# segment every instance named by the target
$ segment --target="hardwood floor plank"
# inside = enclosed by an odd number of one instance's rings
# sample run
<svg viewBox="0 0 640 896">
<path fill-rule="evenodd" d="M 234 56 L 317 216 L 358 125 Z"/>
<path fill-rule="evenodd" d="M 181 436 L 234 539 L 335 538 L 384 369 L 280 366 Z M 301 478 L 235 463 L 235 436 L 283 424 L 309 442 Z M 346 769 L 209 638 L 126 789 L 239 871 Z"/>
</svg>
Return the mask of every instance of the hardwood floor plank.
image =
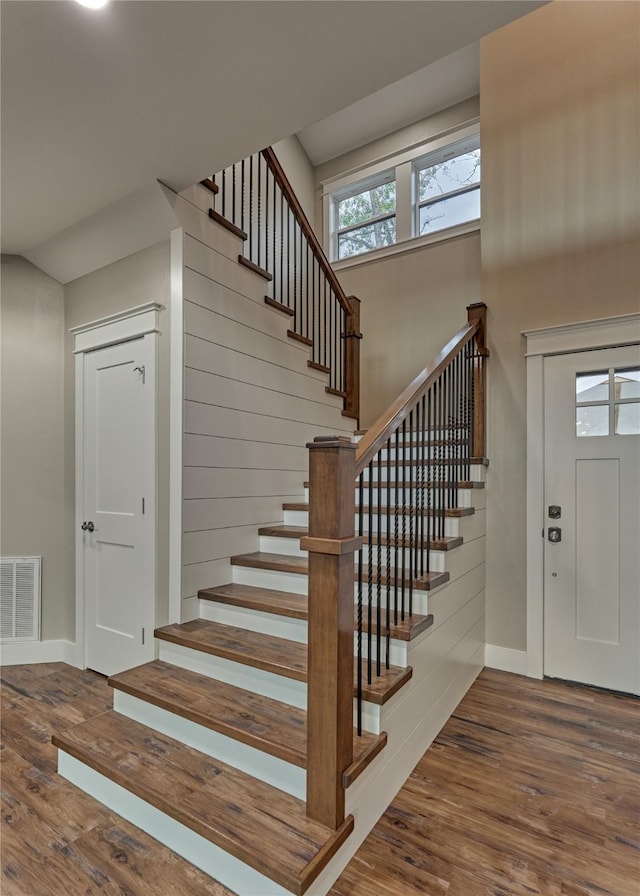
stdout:
<svg viewBox="0 0 640 896">
<path fill-rule="evenodd" d="M 553 681 L 538 681 L 485 669 L 331 891 L 331 896 L 573 896 L 637 896 L 640 873 L 640 792 L 637 758 L 640 752 L 640 703 L 635 699 Z M 36 681 L 62 671 L 79 682 L 90 674 L 55 664 L 3 668 L 3 706 L 2 793 L 2 896 L 174 896 L 233 896 L 229 891 L 56 775 L 51 732 L 67 726 L 61 719 L 77 715 L 63 707 L 85 699 L 87 683 L 48 694 L 52 700 L 38 699 Z M 108 697 L 106 680 L 99 678 L 91 687 Z"/>
</svg>

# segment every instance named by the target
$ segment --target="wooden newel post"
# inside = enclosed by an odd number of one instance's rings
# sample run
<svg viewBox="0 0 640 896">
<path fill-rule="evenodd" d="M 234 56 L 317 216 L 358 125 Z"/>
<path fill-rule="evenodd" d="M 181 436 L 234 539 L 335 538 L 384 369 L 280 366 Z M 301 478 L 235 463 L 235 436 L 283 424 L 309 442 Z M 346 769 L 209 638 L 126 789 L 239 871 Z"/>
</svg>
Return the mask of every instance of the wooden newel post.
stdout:
<svg viewBox="0 0 640 896">
<path fill-rule="evenodd" d="M 473 457 L 486 457 L 486 382 L 485 359 L 490 356 L 486 344 L 486 320 L 487 306 L 482 302 L 467 306 L 468 316 L 468 322 L 472 324 L 478 321 L 479 325 L 475 340 L 474 364 L 473 369 L 473 391 L 474 397 L 473 420 Z"/>
<path fill-rule="evenodd" d="M 345 795 L 341 775 L 353 760 L 354 614 L 354 552 L 361 546 L 361 539 L 354 536 L 355 524 L 354 502 L 356 445 L 346 437 L 319 437 L 307 446 L 310 450 L 310 490 L 309 535 L 301 540 L 301 547 L 309 552 L 308 642 L 307 769 L 307 815 L 335 830 L 344 822 Z"/>
<path fill-rule="evenodd" d="M 360 330 L 360 300 L 353 295 L 347 298 L 351 308 L 351 313 L 346 317 L 345 342 L 345 412 L 357 419 L 359 426 L 360 408 L 360 341 L 362 337 Z"/>
</svg>

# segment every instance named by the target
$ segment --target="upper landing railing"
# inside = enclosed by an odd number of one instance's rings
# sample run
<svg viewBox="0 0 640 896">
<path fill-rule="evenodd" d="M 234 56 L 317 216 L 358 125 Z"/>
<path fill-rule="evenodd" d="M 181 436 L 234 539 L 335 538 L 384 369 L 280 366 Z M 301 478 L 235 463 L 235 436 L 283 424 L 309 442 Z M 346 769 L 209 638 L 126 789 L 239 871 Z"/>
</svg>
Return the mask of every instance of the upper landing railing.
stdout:
<svg viewBox="0 0 640 896">
<path fill-rule="evenodd" d="M 219 172 L 212 179 L 217 188 L 209 216 L 226 226 L 231 225 L 235 232 L 244 239 L 244 253 L 240 260 L 264 277 L 269 284 L 266 301 L 291 315 L 290 335 L 310 347 L 310 367 L 326 373 L 328 377 L 327 391 L 343 398 L 345 414 L 357 420 L 359 415 L 359 299 L 345 294 L 273 150 L 270 147 Z"/>
</svg>

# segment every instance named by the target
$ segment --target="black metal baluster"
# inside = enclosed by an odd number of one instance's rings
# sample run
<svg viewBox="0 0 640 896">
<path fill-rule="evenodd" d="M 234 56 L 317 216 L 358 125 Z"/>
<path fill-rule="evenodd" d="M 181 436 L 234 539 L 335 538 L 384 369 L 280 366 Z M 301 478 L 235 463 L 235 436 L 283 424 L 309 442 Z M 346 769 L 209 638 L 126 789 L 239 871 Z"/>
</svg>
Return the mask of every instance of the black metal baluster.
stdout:
<svg viewBox="0 0 640 896">
<path fill-rule="evenodd" d="M 253 190 L 254 170 L 254 156 L 249 157 L 249 233 L 248 231 L 249 238 L 248 243 L 249 259 L 254 262 L 253 249 L 253 239 L 254 221 L 253 208 L 254 194 Z"/>
<path fill-rule="evenodd" d="M 324 296 L 323 319 L 322 348 L 323 346 L 323 366 L 327 368 L 327 294 L 328 281 L 325 276 L 324 283 Z"/>
<path fill-rule="evenodd" d="M 367 539 L 368 551 L 368 595 L 367 618 L 368 623 L 367 640 L 368 663 L 367 668 L 368 675 L 367 680 L 370 685 L 372 681 L 372 650 L 373 608 L 372 604 L 373 600 L 373 491 L 372 461 L 369 465 L 368 498 L 368 535 Z"/>
<path fill-rule="evenodd" d="M 376 618 L 377 633 L 376 638 L 376 673 L 379 677 L 381 673 L 381 603 L 382 573 L 381 569 L 382 565 L 382 531 L 381 527 L 382 523 L 382 487 L 381 470 L 378 466 L 377 491 L 377 595 Z M 371 462 L 370 467 L 370 476 L 373 476 L 373 466 Z"/>
<path fill-rule="evenodd" d="M 234 163 L 232 167 L 232 223 L 237 224 L 236 211 L 236 185 L 237 180 L 236 171 L 236 163 Z"/>
<path fill-rule="evenodd" d="M 261 266 L 261 239 L 262 235 L 261 226 L 262 196 L 261 157 L 259 153 L 256 155 L 257 169 L 257 230 L 256 234 L 257 250 L 257 262 L 258 266 Z"/>
<path fill-rule="evenodd" d="M 222 209 L 222 216 L 226 218 L 226 169 L 223 169 L 222 172 L 221 193 Z"/>
<path fill-rule="evenodd" d="M 285 290 L 284 267 L 285 237 L 284 230 L 285 224 L 284 201 L 284 194 L 280 189 L 280 302 L 285 305 Z M 289 307 L 288 294 L 287 295 L 286 307 Z"/>
<path fill-rule="evenodd" d="M 241 229 L 246 232 L 245 229 L 245 204 L 246 182 L 246 160 L 242 158 L 241 163 Z"/>
<path fill-rule="evenodd" d="M 421 441 L 422 445 L 421 464 L 420 510 L 420 576 L 424 578 L 425 566 L 425 481 L 427 473 L 427 461 L 425 457 L 426 447 L 425 443 L 426 439 L 426 397 L 424 394 L 421 400 Z M 428 540 L 428 519 L 427 522 L 427 542 Z"/>
<path fill-rule="evenodd" d="M 434 519 L 432 510 L 433 506 L 433 441 L 432 437 L 433 415 L 433 391 L 435 387 L 430 387 L 427 394 L 427 418 L 426 427 L 428 467 L 426 472 L 427 486 L 426 499 L 427 503 L 426 510 L 427 535 L 426 544 L 426 572 L 430 573 L 430 554 L 432 539 L 432 534 L 434 530 Z"/>
<path fill-rule="evenodd" d="M 398 512 L 399 508 L 399 484 L 400 462 L 399 435 L 399 427 L 395 432 L 395 452 L 394 456 L 395 464 L 395 477 L 394 528 L 394 567 L 395 571 L 394 580 L 394 625 L 398 622 L 399 577 L 399 516 Z"/>
<path fill-rule="evenodd" d="M 390 662 L 391 590 L 391 580 L 392 576 L 391 567 L 392 542 L 390 520 L 392 493 L 391 460 L 391 438 L 388 438 L 386 444 L 387 455 L 386 460 L 387 497 L 386 516 L 386 544 L 387 558 L 386 605 L 386 668 L 389 668 Z M 379 451 L 378 458 L 378 475 L 380 478 L 383 474 L 382 454 Z"/>
<path fill-rule="evenodd" d="M 216 211 L 217 199 L 217 193 L 213 191 L 212 196 L 212 207 L 214 212 Z M 216 179 L 216 175 L 214 174 L 211 178 L 215 186 L 216 185 L 217 185 Z"/>
<path fill-rule="evenodd" d="M 300 319 L 298 304 L 298 293 L 297 270 L 297 222 L 295 218 L 293 218 L 293 246 L 291 255 L 291 259 L 293 264 L 293 285 L 294 303 L 293 305 L 295 313 L 294 320 L 294 328 L 297 331 Z"/>
<path fill-rule="evenodd" d="M 414 485 L 413 480 L 415 465 L 414 453 L 419 449 L 413 447 L 414 429 L 414 410 L 409 411 L 409 456 L 410 460 L 408 490 L 409 524 L 409 534 L 408 557 L 409 561 L 408 600 L 408 615 L 412 616 L 413 600 L 414 562 L 414 515 L 415 511 L 413 499 L 414 493 Z"/>
<path fill-rule="evenodd" d="M 270 205 L 269 198 L 271 177 L 267 162 L 265 161 L 265 240 L 264 244 L 265 262 L 265 268 L 269 269 L 269 213 Z"/>
<path fill-rule="evenodd" d="M 306 262 L 306 301 L 305 305 L 306 309 L 305 320 L 304 334 L 308 339 L 309 333 L 309 321 L 310 299 L 310 264 L 309 257 L 311 252 L 311 277 L 312 275 L 312 268 L 314 257 L 311 251 L 310 243 L 307 243 Z"/>
<path fill-rule="evenodd" d="M 407 514 L 406 501 L 406 484 L 407 466 L 406 449 L 407 445 L 406 418 L 402 422 L 402 480 L 401 484 L 402 498 L 402 534 L 401 543 L 402 547 L 401 588 L 401 620 L 404 621 L 405 617 L 406 601 L 405 597 L 406 587 L 406 518 Z"/>
</svg>

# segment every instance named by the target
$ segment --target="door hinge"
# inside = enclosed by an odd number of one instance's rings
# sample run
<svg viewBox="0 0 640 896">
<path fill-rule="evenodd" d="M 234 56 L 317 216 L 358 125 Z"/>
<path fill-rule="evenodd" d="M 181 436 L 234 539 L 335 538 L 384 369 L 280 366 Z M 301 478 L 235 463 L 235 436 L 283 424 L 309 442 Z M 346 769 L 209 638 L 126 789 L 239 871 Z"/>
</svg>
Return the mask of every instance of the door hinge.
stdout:
<svg viewBox="0 0 640 896">
<path fill-rule="evenodd" d="M 142 631 L 142 636 L 141 641 L 142 639 L 142 645 L 146 644 L 145 643 L 145 629 L 143 626 Z"/>
<path fill-rule="evenodd" d="M 142 501 L 142 513 L 144 516 L 145 512 L 145 499 L 143 496 Z"/>
</svg>

